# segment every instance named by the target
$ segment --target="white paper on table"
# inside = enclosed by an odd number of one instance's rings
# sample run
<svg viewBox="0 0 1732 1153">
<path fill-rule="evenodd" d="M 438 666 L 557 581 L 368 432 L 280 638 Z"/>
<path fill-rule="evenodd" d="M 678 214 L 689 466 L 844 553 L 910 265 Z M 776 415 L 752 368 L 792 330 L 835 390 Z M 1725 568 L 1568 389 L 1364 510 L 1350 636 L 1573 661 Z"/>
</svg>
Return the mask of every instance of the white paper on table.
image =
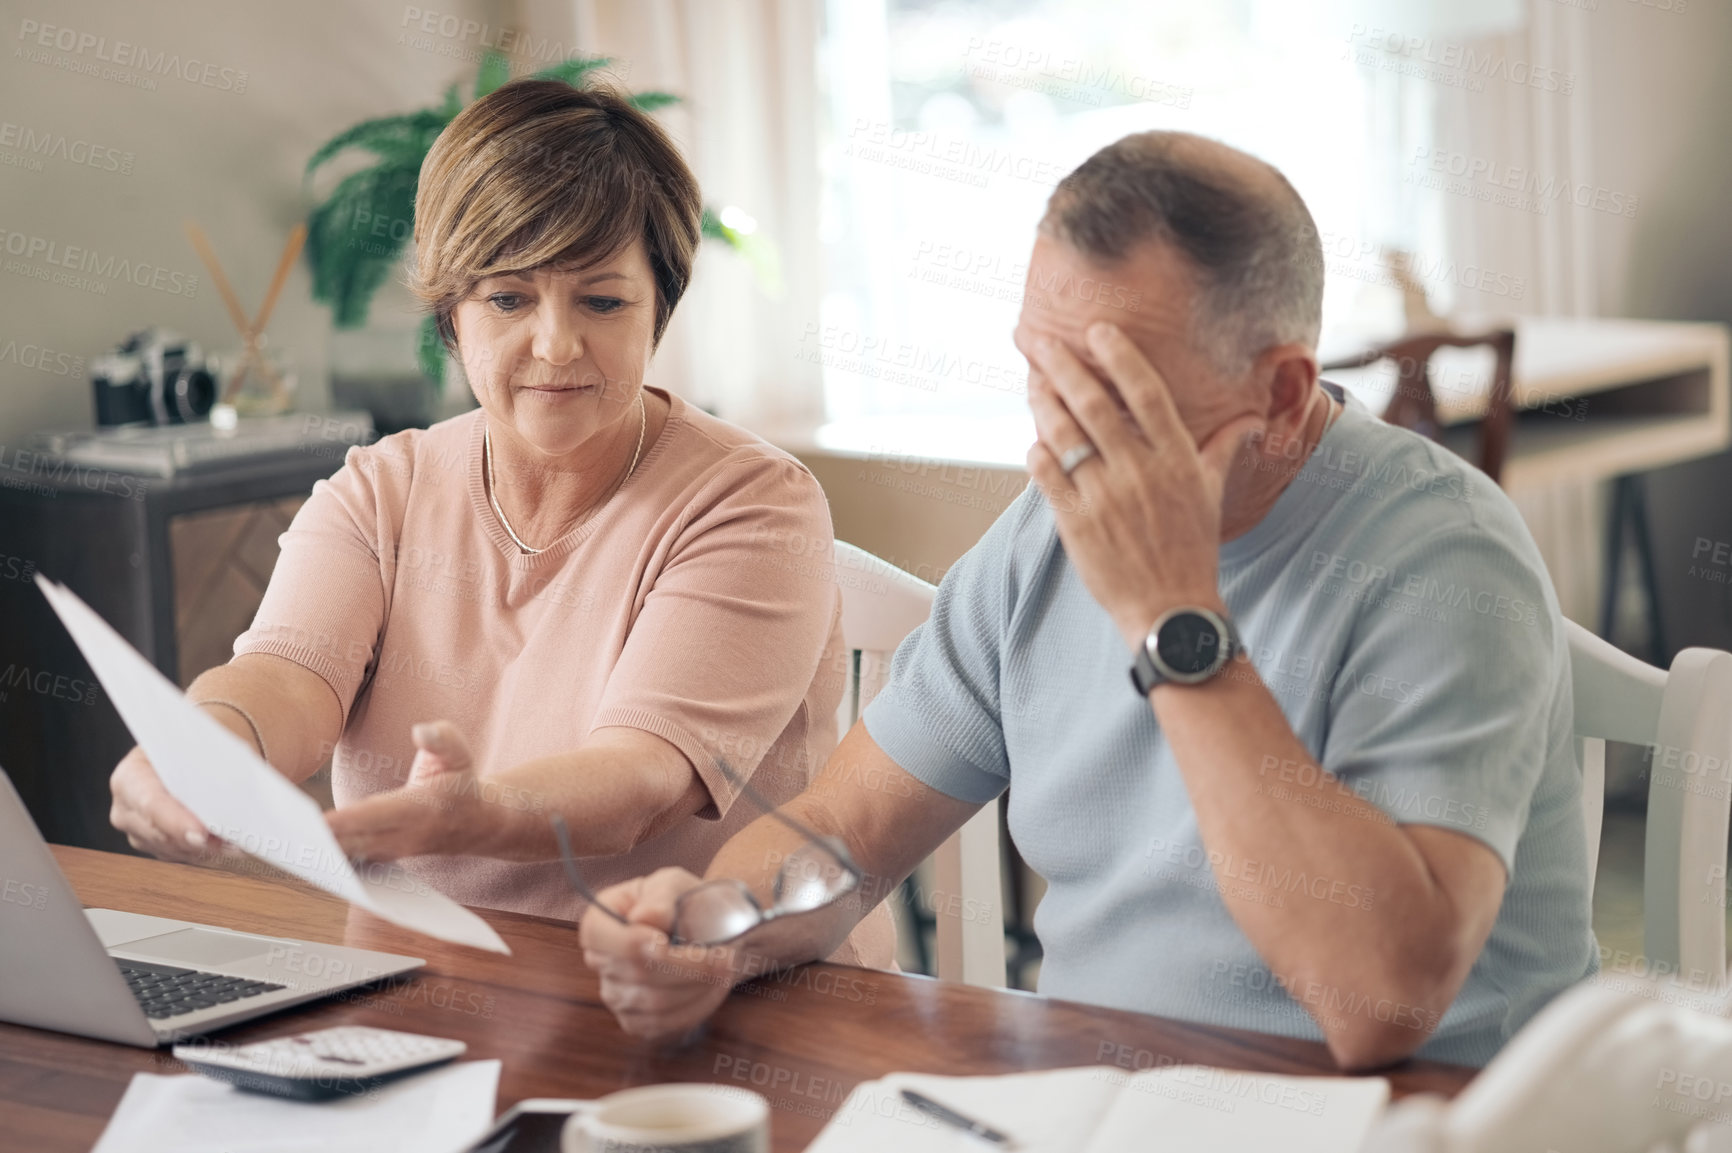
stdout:
<svg viewBox="0 0 1732 1153">
<path fill-rule="evenodd" d="M 245 1091 L 200 1075 L 136 1074 L 92 1153 L 300 1153 L 312 1149 L 336 1153 L 458 1153 L 482 1136 L 492 1122 L 501 1062 L 490 1060 L 459 1063 L 391 1083 L 371 1093 L 321 1102 L 292 1101 Z"/>
<path fill-rule="evenodd" d="M 982 1121 L 1012 1136 L 1016 1153 L 1079 1153 L 1115 1098 L 1120 1086 L 1096 1068 L 1085 1067 L 993 1076 L 960 1077 L 899 1073 L 858 1085 L 809 1148 L 808 1153 L 879 1153 L 890 1148 L 899 1153 L 960 1153 L 991 1148 L 914 1109 L 899 1096 L 903 1088 L 913 1089 L 963 1114 Z"/>
<path fill-rule="evenodd" d="M 1158 1068 L 1127 1075 L 1124 1087 L 1091 1138 L 1090 1153 L 1115 1153 L 1146 1148 L 1151 1133 L 1162 1134 L 1161 1147 L 1180 1153 L 1277 1149 L 1285 1153 L 1352 1153 L 1360 1148 L 1390 1099 L 1389 1081 L 1380 1077 L 1285 1077 L 1190 1065 Z"/>
<path fill-rule="evenodd" d="M 482 918 L 426 884 L 408 877 L 400 868 L 356 870 L 343 853 L 315 801 L 259 758 L 253 748 L 185 698 L 184 694 L 73 593 L 38 574 L 35 581 L 72 636 L 166 788 L 211 831 L 241 850 L 396 924 L 443 940 L 509 954 L 509 948 Z"/>
<path fill-rule="evenodd" d="M 1174 1066 L 1136 1072 L 1110 1067 L 1082 1067 L 993 1076 L 956 1076 L 898 1073 L 856 1086 L 807 1153 L 954 1153 L 984 1146 L 908 1105 L 899 1094 L 906 1087 L 1008 1134 L 1017 1153 L 1134 1153 L 1155 1148 L 1167 1153 L 1237 1153 L 1241 1150 L 1278 1150 L 1302 1153 L 1352 1153 L 1360 1147 L 1388 1101 L 1389 1085 L 1384 1078 L 1293 1077 L 1245 1073 L 1201 1066 Z"/>
</svg>

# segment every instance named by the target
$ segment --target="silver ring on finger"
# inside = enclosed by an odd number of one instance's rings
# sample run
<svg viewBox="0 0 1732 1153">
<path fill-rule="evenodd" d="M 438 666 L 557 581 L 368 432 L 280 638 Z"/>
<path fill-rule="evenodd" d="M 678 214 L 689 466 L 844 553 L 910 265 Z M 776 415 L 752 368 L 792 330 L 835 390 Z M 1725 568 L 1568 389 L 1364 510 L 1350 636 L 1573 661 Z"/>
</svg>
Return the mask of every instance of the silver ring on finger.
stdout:
<svg viewBox="0 0 1732 1153">
<path fill-rule="evenodd" d="M 1065 451 L 1059 458 L 1059 465 L 1063 473 L 1068 477 L 1086 461 L 1098 455 L 1098 450 L 1092 442 L 1086 440 Z"/>
</svg>

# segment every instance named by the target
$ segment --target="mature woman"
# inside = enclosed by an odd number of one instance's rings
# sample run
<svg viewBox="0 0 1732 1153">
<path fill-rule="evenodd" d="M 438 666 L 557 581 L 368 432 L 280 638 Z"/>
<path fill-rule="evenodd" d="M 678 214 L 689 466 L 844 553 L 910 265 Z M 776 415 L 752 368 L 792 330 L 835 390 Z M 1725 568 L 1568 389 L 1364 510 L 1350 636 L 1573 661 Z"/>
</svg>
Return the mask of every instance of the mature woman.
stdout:
<svg viewBox="0 0 1732 1153">
<path fill-rule="evenodd" d="M 422 168 L 416 202 L 414 287 L 462 364 L 480 410 L 351 452 L 333 479 L 317 484 L 289 530 L 259 613 L 229 663 L 202 674 L 187 693 L 296 782 L 333 759 L 333 831 L 352 856 L 396 860 L 464 903 L 576 919 L 583 906 L 564 878 L 548 818 L 563 814 L 590 885 L 598 887 L 674 864 L 701 873 L 719 845 L 759 814 L 734 779 L 747 774 L 773 803 L 797 794 L 832 747 L 843 673 L 837 589 L 787 552 L 785 543 L 830 539 L 828 507 L 816 480 L 793 458 L 641 381 L 690 277 L 702 212 L 698 184 L 661 128 L 615 95 L 545 80 L 510 83 L 462 112 L 436 141 Z M 167 858 L 208 859 L 217 841 L 169 795 L 137 749 L 113 773 L 113 820 L 136 847 Z M 894 938 L 886 913 L 838 958 L 887 966 Z"/>
</svg>

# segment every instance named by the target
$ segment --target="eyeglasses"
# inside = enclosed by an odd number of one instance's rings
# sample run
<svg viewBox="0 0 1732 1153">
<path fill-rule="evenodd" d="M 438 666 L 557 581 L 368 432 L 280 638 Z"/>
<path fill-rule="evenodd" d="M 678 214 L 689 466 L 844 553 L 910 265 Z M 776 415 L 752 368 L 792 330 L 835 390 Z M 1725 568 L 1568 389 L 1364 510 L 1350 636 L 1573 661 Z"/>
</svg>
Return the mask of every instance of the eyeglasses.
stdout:
<svg viewBox="0 0 1732 1153">
<path fill-rule="evenodd" d="M 781 917 L 820 910 L 860 887 L 863 876 L 839 838 L 822 835 L 779 810 L 721 761 L 717 766 L 740 793 L 779 822 L 801 834 L 807 842 L 786 856 L 773 881 L 770 906 L 765 907 L 745 883 L 736 879 L 718 879 L 701 883 L 677 899 L 669 933 L 670 944 L 709 946 L 732 943 L 762 924 Z M 561 853 L 562 862 L 570 885 L 600 911 L 622 924 L 632 923 L 603 903 L 579 874 L 563 817 L 555 812 L 550 819 Z"/>
</svg>

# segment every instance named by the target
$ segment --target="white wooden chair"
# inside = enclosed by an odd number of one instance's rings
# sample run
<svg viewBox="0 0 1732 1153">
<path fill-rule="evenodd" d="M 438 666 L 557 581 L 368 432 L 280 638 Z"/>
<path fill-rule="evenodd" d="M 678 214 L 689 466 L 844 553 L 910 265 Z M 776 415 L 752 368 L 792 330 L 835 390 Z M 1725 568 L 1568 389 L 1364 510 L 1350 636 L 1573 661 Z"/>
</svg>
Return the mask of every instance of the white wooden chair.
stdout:
<svg viewBox="0 0 1732 1153">
<path fill-rule="evenodd" d="M 1650 965 L 1664 961 L 1690 980 L 1723 984 L 1726 978 L 1725 895 L 1729 815 L 1732 811 L 1732 653 L 1693 647 L 1679 652 L 1667 672 L 1645 664 L 1571 621 L 1565 621 L 1571 658 L 1578 761 L 1583 771 L 1583 813 L 1590 855 L 1590 891 L 1598 856 L 1604 805 L 1606 739 L 1647 746 L 1650 759 L 1644 866 L 1644 953 Z"/>
<path fill-rule="evenodd" d="M 984 807 L 941 846 L 933 856 L 938 977 L 982 986 L 1003 987 L 1006 977 L 997 801 Z M 887 680 L 892 656 L 904 638 L 929 616 L 936 587 L 853 545 L 836 542 L 836 575 L 842 596 L 844 645 L 856 656 L 838 713 L 838 733 L 846 733 Z"/>
</svg>

